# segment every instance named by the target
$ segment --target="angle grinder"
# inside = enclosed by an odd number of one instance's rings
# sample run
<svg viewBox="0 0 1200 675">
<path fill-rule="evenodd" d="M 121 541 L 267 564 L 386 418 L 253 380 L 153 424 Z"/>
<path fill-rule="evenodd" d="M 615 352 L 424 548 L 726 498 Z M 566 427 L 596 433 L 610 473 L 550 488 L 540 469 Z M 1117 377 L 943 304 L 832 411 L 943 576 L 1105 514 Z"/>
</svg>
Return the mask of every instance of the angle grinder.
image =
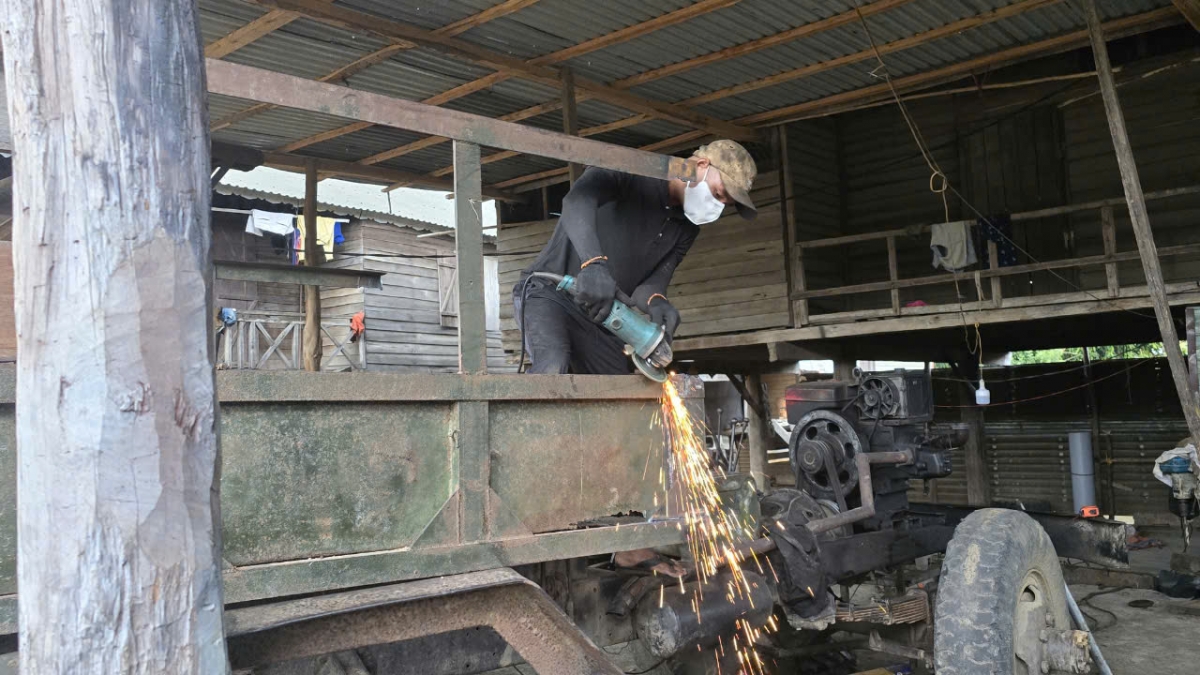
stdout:
<svg viewBox="0 0 1200 675">
<path fill-rule="evenodd" d="M 665 382 L 668 376 L 666 369 L 673 359 L 673 353 L 664 328 L 633 309 L 635 303 L 619 289 L 609 314 L 604 320 L 602 326 L 626 344 L 624 350 L 640 372 L 655 382 Z M 575 298 L 577 293 L 575 277 L 544 272 L 535 272 L 530 275 L 557 283 L 557 290 Z"/>
</svg>

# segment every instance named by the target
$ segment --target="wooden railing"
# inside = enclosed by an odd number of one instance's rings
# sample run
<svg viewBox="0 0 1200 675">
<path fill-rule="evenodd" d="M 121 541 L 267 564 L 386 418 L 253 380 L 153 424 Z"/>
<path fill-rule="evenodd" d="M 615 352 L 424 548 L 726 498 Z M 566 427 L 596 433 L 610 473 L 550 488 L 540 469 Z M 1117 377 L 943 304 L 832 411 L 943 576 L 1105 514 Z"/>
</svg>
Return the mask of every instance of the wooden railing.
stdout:
<svg viewBox="0 0 1200 675">
<path fill-rule="evenodd" d="M 944 272 L 920 277 L 900 278 L 896 250 L 896 238 L 917 236 L 930 233 L 934 225 L 927 224 L 883 231 L 796 242 L 794 257 L 795 288 L 792 294 L 798 325 L 834 323 L 869 318 L 925 314 L 964 309 L 1006 308 L 1088 299 L 1133 297 L 1146 294 L 1145 287 L 1120 287 L 1117 269 L 1118 262 L 1139 260 L 1138 251 L 1117 252 L 1114 209 L 1126 205 L 1123 197 L 1011 214 L 1010 219 L 1014 223 L 1099 209 L 1104 254 L 1022 264 L 1003 267 L 999 265 L 997 245 L 994 241 L 987 241 L 989 268 L 951 273 Z M 886 240 L 889 280 L 809 290 L 804 273 L 804 256 L 807 251 L 880 240 Z M 1046 294 L 1005 300 L 1001 286 L 1001 278 L 1040 271 L 1099 266 L 1105 267 L 1106 288 L 1060 294 Z M 917 307 L 901 307 L 900 289 L 975 281 L 977 301 Z M 890 291 L 891 308 L 810 314 L 809 299 Z M 1144 196 L 1148 201 L 1200 194 L 1200 185 L 1148 193 Z M 1200 253 L 1200 243 L 1158 247 L 1159 258 Z M 1167 284 L 1168 292 L 1198 289 L 1195 281 L 1181 284 Z M 984 279 L 990 280 L 990 293 L 985 294 L 981 286 Z M 975 224 L 974 219 L 958 224 Z"/>
<path fill-rule="evenodd" d="M 303 370 L 302 350 L 304 325 L 304 319 L 240 317 L 235 324 L 225 327 L 218 336 L 218 369 L 266 369 Z M 324 370 L 345 370 L 348 363 L 348 370 L 366 370 L 366 339 L 360 339 L 355 343 L 350 342 L 350 328 L 346 321 L 321 323 L 321 332 L 328 341 L 322 361 Z M 344 360 L 338 359 L 339 354 Z"/>
</svg>

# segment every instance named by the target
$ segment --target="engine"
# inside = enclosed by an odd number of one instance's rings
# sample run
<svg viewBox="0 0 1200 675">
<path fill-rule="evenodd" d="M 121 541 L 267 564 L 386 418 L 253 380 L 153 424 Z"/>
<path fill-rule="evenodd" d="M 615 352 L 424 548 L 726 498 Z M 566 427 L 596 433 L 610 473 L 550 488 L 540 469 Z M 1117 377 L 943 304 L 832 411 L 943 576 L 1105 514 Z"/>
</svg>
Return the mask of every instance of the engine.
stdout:
<svg viewBox="0 0 1200 675">
<path fill-rule="evenodd" d="M 930 425 L 934 409 L 931 382 L 926 372 L 898 370 L 888 373 L 863 374 L 856 370 L 856 382 L 825 381 L 797 384 L 786 389 L 787 420 L 794 426 L 788 446 L 798 488 L 820 500 L 828 500 L 844 510 L 849 500 L 853 506 L 859 479 L 854 458 L 858 453 L 908 451 L 914 460 L 909 464 L 876 468 L 872 473 L 872 491 L 875 495 L 876 515 L 859 525 L 866 530 L 891 528 L 896 516 L 907 508 L 908 479 L 928 479 L 949 475 L 951 468 L 949 448 L 955 439 L 930 434 Z"/>
</svg>

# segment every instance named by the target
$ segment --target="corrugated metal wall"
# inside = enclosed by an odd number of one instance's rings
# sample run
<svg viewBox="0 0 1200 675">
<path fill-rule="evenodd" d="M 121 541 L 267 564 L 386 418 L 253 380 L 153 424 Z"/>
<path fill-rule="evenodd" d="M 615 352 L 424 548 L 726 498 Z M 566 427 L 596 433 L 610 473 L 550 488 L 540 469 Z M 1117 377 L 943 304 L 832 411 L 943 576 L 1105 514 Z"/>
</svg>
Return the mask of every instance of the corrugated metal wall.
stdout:
<svg viewBox="0 0 1200 675">
<path fill-rule="evenodd" d="M 1084 371 L 1079 363 L 1057 363 L 986 370 L 994 406 L 984 410 L 984 450 L 992 501 L 1022 502 L 1030 508 L 1047 508 L 1067 515 L 1073 510 L 1068 443 L 1068 433 L 1091 429 L 1091 414 Z M 1165 513 L 1168 489 L 1152 477 L 1153 459 L 1188 435 L 1165 359 L 1144 361 L 1121 360 L 1096 362 L 1092 368 L 1100 430 L 1095 478 L 1098 503 L 1107 514 L 1114 500 L 1118 514 Z M 953 424 L 963 406 L 971 405 L 971 391 L 946 371 L 935 371 L 935 399 L 938 403 L 937 426 Z M 912 493 L 913 500 L 966 504 L 966 481 L 962 453 L 954 453 L 955 475 L 934 481 L 932 492 L 922 497 Z M 1011 405 L 1002 404 L 1007 401 L 1024 401 Z"/>
</svg>

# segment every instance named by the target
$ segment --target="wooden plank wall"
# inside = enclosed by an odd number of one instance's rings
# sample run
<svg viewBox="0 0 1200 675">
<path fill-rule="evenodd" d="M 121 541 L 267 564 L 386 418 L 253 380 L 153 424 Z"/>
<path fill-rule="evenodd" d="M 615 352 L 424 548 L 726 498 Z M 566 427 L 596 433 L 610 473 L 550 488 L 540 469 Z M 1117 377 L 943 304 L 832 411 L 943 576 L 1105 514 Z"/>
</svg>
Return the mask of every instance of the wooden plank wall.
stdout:
<svg viewBox="0 0 1200 675">
<path fill-rule="evenodd" d="M 676 336 L 695 336 L 788 326 L 789 320 L 781 203 L 777 170 L 760 174 L 750 195 L 758 210 L 758 218 L 747 223 L 732 208 L 718 221 L 701 227 L 700 235 L 674 275 L 668 296 L 680 312 L 682 321 Z"/>
<path fill-rule="evenodd" d="M 768 171 L 758 177 L 751 195 L 759 211 L 758 219 L 748 223 L 730 208 L 720 220 L 702 227 L 699 237 L 675 273 L 668 295 L 681 314 L 682 322 L 677 334 L 681 337 L 788 326 L 789 319 L 784 254 L 782 212 L 777 171 Z M 520 350 L 519 332 L 512 314 L 512 290 L 524 269 L 531 263 L 551 236 L 557 220 L 502 225 L 498 236 L 500 313 L 505 351 L 514 356 Z"/>
<path fill-rule="evenodd" d="M 1124 85 L 1119 89 L 1133 151 L 1145 192 L 1200 184 L 1200 66 L 1192 65 Z M 1105 115 L 1098 95 L 1061 108 L 1065 141 L 1067 184 L 1072 201 L 1079 202 L 1124 195 Z M 1151 224 L 1158 247 L 1195 242 L 1200 216 L 1200 196 L 1192 196 L 1148 202 Z M 1104 253 L 1098 212 L 1071 215 L 1070 220 L 1077 255 L 1094 255 Z M 1200 257 L 1175 255 L 1161 260 L 1166 282 L 1190 281 L 1200 277 Z M 1118 251 L 1137 250 L 1126 207 L 1114 208 Z M 1118 264 L 1120 286 L 1145 284 L 1139 260 Z M 1083 269 L 1079 278 L 1082 287 L 1092 289 L 1106 289 L 1104 267 Z"/>
<path fill-rule="evenodd" d="M 288 260 L 287 250 L 283 249 L 278 252 L 272 247 L 271 238 L 247 234 L 244 230 L 247 216 L 236 214 L 213 213 L 213 228 L 212 251 L 214 260 L 282 263 Z M 214 289 L 217 306 L 265 312 L 302 312 L 302 297 L 300 287 L 294 284 L 259 282 L 241 282 L 217 280 Z"/>
<path fill-rule="evenodd" d="M 437 256 L 454 256 L 454 241 L 452 237 L 417 238 L 419 231 L 390 224 L 354 220 L 342 228 L 345 241 L 335 252 L 335 258 L 328 266 L 385 272 L 382 289 L 327 289 L 322 292 L 323 308 L 329 308 L 329 316 L 348 317 L 360 309 L 366 309 L 367 369 L 397 372 L 456 372 L 458 368 L 458 337 L 456 328 L 442 325 L 439 303 Z M 504 363 L 499 332 L 489 334 L 489 369 L 500 372 L 513 370 Z"/>
<path fill-rule="evenodd" d="M 844 204 L 840 190 L 843 168 L 835 121 L 832 117 L 797 122 L 787 125 L 789 171 L 793 186 L 793 194 L 796 240 L 801 241 L 839 236 L 844 234 L 842 226 Z M 804 280 L 810 289 L 843 285 L 844 271 L 840 255 L 828 255 L 822 253 L 804 256 Z M 839 298 L 821 298 L 809 301 L 812 307 L 825 311 L 837 311 L 842 309 L 843 301 Z"/>
</svg>

